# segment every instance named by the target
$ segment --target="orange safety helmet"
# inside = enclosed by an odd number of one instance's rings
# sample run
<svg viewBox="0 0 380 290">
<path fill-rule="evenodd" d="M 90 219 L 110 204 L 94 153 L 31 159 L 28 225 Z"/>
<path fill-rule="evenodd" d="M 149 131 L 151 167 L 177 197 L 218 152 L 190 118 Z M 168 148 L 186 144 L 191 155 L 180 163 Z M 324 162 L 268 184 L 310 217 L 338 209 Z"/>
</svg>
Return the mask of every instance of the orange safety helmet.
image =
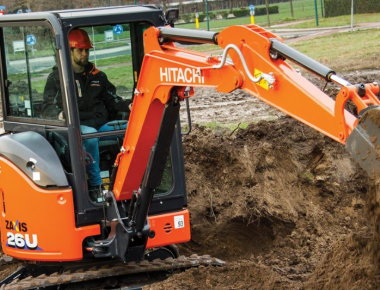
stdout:
<svg viewBox="0 0 380 290">
<path fill-rule="evenodd" d="M 87 33 L 87 32 L 82 29 L 74 29 L 76 30 L 72 30 L 69 35 L 69 44 L 70 48 L 88 49 L 93 48 L 91 41 Z"/>
</svg>

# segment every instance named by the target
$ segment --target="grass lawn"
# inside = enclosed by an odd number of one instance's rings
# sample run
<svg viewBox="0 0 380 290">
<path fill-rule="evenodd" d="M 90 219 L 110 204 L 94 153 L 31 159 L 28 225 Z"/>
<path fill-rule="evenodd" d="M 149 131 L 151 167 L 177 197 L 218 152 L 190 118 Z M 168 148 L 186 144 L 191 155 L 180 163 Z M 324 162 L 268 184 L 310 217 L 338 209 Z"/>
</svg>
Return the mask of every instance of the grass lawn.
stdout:
<svg viewBox="0 0 380 290">
<path fill-rule="evenodd" d="M 279 14 L 270 14 L 270 21 L 271 25 L 280 24 L 292 21 L 308 20 L 304 22 L 282 27 L 285 28 L 316 28 L 315 11 L 314 0 L 302 0 L 298 1 L 293 1 L 293 7 L 294 17 L 291 17 L 290 6 L 289 2 L 273 4 L 269 6 L 278 5 L 279 7 Z M 351 16 L 349 15 L 327 18 L 322 18 L 320 1 L 317 1 L 318 11 L 318 17 L 319 27 L 324 27 L 345 26 L 351 24 Z M 242 18 L 237 18 L 217 20 L 211 20 L 209 23 L 210 30 L 214 30 L 218 31 L 225 27 L 233 25 L 239 25 L 250 24 L 250 17 L 244 17 Z M 380 13 L 375 13 L 371 14 L 354 14 L 354 24 L 370 22 L 380 22 Z M 265 27 L 268 26 L 266 14 L 259 16 L 255 16 L 255 24 Z M 188 23 L 186 24 L 181 24 L 175 26 L 181 28 L 196 29 L 195 23 Z M 200 23 L 200 29 L 207 30 L 207 23 L 206 20 Z M 255 7 L 265 7 L 262 4 Z"/>
<path fill-rule="evenodd" d="M 204 126 L 214 131 L 216 131 L 224 129 L 234 130 L 238 127 L 242 129 L 246 129 L 248 127 L 249 123 L 230 124 L 222 124 L 215 121 L 211 121 L 213 122 L 205 123 L 201 123 L 198 125 Z M 188 127 L 187 126 L 183 126 L 182 129 L 183 132 L 187 131 Z"/>
<path fill-rule="evenodd" d="M 349 15 L 343 15 L 345 16 L 341 16 L 329 18 L 323 18 L 319 19 L 319 26 L 317 27 L 327 27 L 346 26 L 351 25 L 351 16 Z M 371 14 L 360 14 L 354 15 L 354 25 L 359 23 L 380 22 L 380 13 L 373 13 Z M 286 28 L 302 29 L 303 28 L 317 28 L 315 19 L 292 25 L 286 26 Z"/>
<path fill-rule="evenodd" d="M 133 65 L 129 64 L 124 65 L 121 67 L 117 67 L 103 68 L 105 69 L 100 68 L 102 71 L 106 73 L 108 78 L 115 86 L 119 86 L 121 85 L 126 87 L 131 91 L 133 88 L 133 82 L 134 84 L 133 75 L 133 71 L 132 66 Z"/>
<path fill-rule="evenodd" d="M 293 6 L 294 18 L 291 17 L 290 6 L 289 2 L 272 4 L 269 6 L 279 6 L 279 14 L 270 14 L 270 19 L 271 25 L 278 23 L 283 23 L 289 21 L 308 19 L 315 17 L 315 13 L 314 0 L 302 0 L 298 1 L 293 1 Z M 244 18 L 239 18 L 216 20 L 209 21 L 210 29 L 217 30 L 227 26 L 236 25 L 250 24 L 250 17 L 242 17 Z M 255 24 L 263 26 L 267 25 L 267 15 L 262 15 L 260 16 L 255 16 Z M 175 25 L 179 28 L 184 28 L 195 29 L 195 23 L 188 23 L 187 24 Z M 200 23 L 200 29 L 207 29 L 207 24 L 206 20 Z M 265 7 L 265 5 L 259 5 L 255 7 Z M 318 5 L 319 13 L 320 11 L 320 2 Z"/>
<path fill-rule="evenodd" d="M 100 67 L 109 66 L 120 63 L 120 64 L 124 63 L 128 63 L 132 61 L 132 56 L 130 55 L 124 55 L 122 56 L 115 57 L 109 58 L 99 59 L 98 58 L 96 63 L 97 67 Z M 94 62 L 93 60 L 92 62 Z"/>
<path fill-rule="evenodd" d="M 342 71 L 348 71 L 368 69 L 380 69 L 379 57 L 380 29 L 371 29 L 369 30 L 365 30 L 333 34 L 331 35 L 293 43 L 290 46 L 316 60 L 331 68 L 337 72 Z"/>
</svg>

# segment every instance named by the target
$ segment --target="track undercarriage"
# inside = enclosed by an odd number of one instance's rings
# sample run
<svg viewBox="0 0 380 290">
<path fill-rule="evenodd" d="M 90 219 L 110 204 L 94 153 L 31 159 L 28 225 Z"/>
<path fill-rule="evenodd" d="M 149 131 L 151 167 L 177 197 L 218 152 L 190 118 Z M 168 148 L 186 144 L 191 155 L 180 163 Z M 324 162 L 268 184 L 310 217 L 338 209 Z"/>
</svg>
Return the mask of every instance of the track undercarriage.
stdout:
<svg viewBox="0 0 380 290">
<path fill-rule="evenodd" d="M 156 254 L 154 251 L 146 255 L 146 259 L 138 263 L 134 262 L 124 263 L 118 260 L 99 260 L 101 259 L 77 262 L 59 263 L 34 263 L 24 264 L 0 283 L 0 289 L 13 290 L 36 289 L 50 287 L 47 289 L 59 289 L 59 285 L 65 285 L 107 278 L 112 278 L 126 275 L 131 276 L 131 282 L 134 282 L 133 275 L 173 271 L 174 270 L 182 270 L 195 267 L 204 266 L 224 266 L 225 262 L 219 259 L 211 257 L 207 255 L 202 256 L 192 255 L 190 257 L 180 256 L 176 258 L 170 257 L 161 260 L 158 255 L 167 255 L 162 253 Z M 4 255 L 0 261 L 0 267 L 5 267 L 11 263 L 18 262 Z M 146 285 L 150 282 L 144 282 Z"/>
</svg>

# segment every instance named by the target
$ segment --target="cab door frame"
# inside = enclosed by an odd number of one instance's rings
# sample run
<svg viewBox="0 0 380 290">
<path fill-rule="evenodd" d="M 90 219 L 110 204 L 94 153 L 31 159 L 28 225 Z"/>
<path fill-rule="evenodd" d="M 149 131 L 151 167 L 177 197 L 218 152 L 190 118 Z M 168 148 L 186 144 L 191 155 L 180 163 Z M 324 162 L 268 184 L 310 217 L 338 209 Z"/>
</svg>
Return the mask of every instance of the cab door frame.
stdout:
<svg viewBox="0 0 380 290">
<path fill-rule="evenodd" d="M 1 27 L 7 26 L 28 25 L 36 23 L 43 23 L 51 28 L 55 37 L 56 59 L 60 77 L 64 111 L 67 117 L 65 124 L 52 121 L 30 122 L 21 119 L 8 116 L 4 109 L 4 130 L 11 132 L 35 131 L 47 138 L 48 133 L 53 131 L 58 132 L 66 139 L 70 150 L 71 172 L 65 172 L 73 191 L 75 218 L 77 227 L 98 223 L 103 217 L 103 207 L 90 202 L 87 193 L 87 187 L 85 165 L 85 161 L 83 157 L 82 135 L 80 129 L 80 123 L 79 112 L 76 100 L 76 92 L 71 64 L 70 51 L 67 40 L 69 32 L 75 27 L 110 24 L 129 23 L 131 28 L 132 53 L 138 57 L 133 59 L 133 69 L 135 73 L 135 86 L 144 54 L 136 54 L 136 52 L 143 51 L 143 45 L 142 36 L 138 30 L 138 23 L 145 23 L 160 26 L 165 24 L 157 10 L 140 14 L 95 16 L 91 17 L 91 13 L 86 17 L 80 16 L 76 17 L 70 16 L 68 10 L 61 13 L 46 13 L 15 15 L 3 16 L 0 25 L 0 42 L 4 41 Z M 187 205 L 182 145 L 179 121 L 173 137 L 170 156 L 172 163 L 173 184 L 171 190 L 164 194 L 156 195 L 153 199 L 149 214 L 152 215 L 181 209 Z M 5 82 L 6 74 L 5 51 L 0 49 L 1 73 L 3 77 L 1 81 L 1 95 L 6 97 L 7 89 Z M 3 108 L 7 108 L 6 98 L 2 98 Z M 61 17 L 62 13 L 67 18 Z"/>
</svg>

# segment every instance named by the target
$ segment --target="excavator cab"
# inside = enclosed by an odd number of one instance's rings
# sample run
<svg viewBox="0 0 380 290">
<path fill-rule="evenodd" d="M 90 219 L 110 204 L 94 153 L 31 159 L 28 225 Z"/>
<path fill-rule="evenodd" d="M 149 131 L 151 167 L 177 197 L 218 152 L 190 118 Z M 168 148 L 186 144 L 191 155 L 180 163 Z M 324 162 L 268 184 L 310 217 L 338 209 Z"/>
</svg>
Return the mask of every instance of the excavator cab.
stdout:
<svg viewBox="0 0 380 290">
<path fill-rule="evenodd" d="M 0 81 L 5 132 L 0 138 L 0 161 L 3 174 L 0 178 L 2 207 L 1 236 L 4 253 L 14 257 L 40 261 L 71 261 L 94 255 L 88 249 L 95 239 L 106 239 L 112 227 L 104 221 L 106 200 L 101 196 L 90 198 L 85 162 L 91 162 L 82 145 L 85 139 L 98 138 L 99 145 L 101 178 L 107 191 L 115 160 L 121 150 L 129 115 L 124 112 L 110 116 L 108 125 L 114 128 L 110 131 L 81 134 L 78 104 L 81 92 L 77 89 L 73 74 L 68 37 L 71 30 L 80 28 L 86 31 L 95 47 L 90 52 L 90 62 L 106 73 L 110 82 L 116 87 L 118 98 L 132 100 L 144 56 L 144 31 L 151 26 L 162 26 L 167 24 L 163 10 L 155 6 L 132 6 L 82 10 L 70 10 L 5 16 L 0 25 L 1 77 Z M 190 239 L 189 225 L 179 227 L 176 232 L 170 213 L 183 211 L 186 206 L 185 181 L 180 126 L 178 125 L 174 133 L 162 180 L 156 191 L 148 213 L 154 221 L 149 240 L 148 247 L 164 246 Z M 139 250 L 139 257 L 146 247 L 146 240 Z M 128 200 L 119 205 L 127 208 Z"/>
</svg>

